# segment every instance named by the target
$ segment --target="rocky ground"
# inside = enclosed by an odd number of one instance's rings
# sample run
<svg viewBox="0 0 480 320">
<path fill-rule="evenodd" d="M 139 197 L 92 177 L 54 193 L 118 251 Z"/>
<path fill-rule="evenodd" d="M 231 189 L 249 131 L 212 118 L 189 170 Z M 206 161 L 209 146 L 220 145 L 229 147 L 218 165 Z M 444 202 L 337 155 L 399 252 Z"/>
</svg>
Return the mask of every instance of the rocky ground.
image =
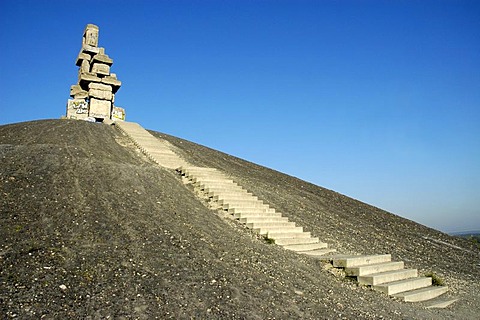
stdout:
<svg viewBox="0 0 480 320">
<path fill-rule="evenodd" d="M 343 253 L 387 253 L 424 273 L 432 271 L 442 278 L 451 289 L 447 296 L 461 299 L 447 310 L 425 309 L 423 304 L 404 303 L 357 284 L 318 260 L 298 255 L 266 242 L 234 221 L 223 218 L 202 199 L 196 197 L 177 173 L 156 166 L 136 150 L 128 139 L 114 127 L 80 121 L 48 120 L 0 126 L 0 223 L 2 236 L 0 240 L 0 318 L 43 319 L 179 319 L 202 318 L 259 319 L 475 319 L 480 313 L 480 249 L 467 240 L 449 236 L 331 191 L 283 174 L 171 136 L 155 133 L 175 145 L 179 154 L 195 165 L 219 168 L 237 179 L 241 184 L 306 229 Z"/>
</svg>

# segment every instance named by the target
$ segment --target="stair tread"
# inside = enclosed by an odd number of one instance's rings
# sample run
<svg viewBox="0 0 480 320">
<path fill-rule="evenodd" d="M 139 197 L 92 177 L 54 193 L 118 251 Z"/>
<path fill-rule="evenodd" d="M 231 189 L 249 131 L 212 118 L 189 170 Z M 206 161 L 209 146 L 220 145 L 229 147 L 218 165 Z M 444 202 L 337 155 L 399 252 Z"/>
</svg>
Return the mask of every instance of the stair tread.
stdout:
<svg viewBox="0 0 480 320">
<path fill-rule="evenodd" d="M 405 301 L 414 302 L 430 300 L 439 296 L 443 294 L 448 291 L 448 286 L 429 286 L 427 287 L 421 288 L 402 292 L 391 295 L 394 297 L 403 299 Z M 422 296 L 423 294 L 427 294 L 425 298 L 419 298 L 415 296 Z"/>
<path fill-rule="evenodd" d="M 374 273 L 362 276 L 360 277 L 372 277 L 388 275 L 400 273 L 404 273 L 417 269 L 399 269 L 397 270 L 386 271 L 384 272 Z"/>
<path fill-rule="evenodd" d="M 414 277 L 416 278 L 412 278 L 395 281 L 377 285 L 375 285 L 379 287 L 383 287 L 399 285 L 406 283 L 415 282 L 427 281 L 424 279 L 428 279 L 428 277 Z"/>
</svg>

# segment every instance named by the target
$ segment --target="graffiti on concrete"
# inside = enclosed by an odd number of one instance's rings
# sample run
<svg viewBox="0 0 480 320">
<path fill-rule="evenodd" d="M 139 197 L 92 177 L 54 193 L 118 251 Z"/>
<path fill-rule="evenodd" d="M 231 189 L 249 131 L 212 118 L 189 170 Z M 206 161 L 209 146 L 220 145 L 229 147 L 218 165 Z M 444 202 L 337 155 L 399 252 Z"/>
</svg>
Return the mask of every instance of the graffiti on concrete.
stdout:
<svg viewBox="0 0 480 320">
<path fill-rule="evenodd" d="M 112 119 L 125 120 L 125 110 L 123 108 L 114 106 L 112 112 Z"/>
<path fill-rule="evenodd" d="M 69 107 L 70 107 L 74 110 L 76 114 L 87 114 L 88 112 L 88 102 L 84 100 L 71 100 L 67 103 L 69 103 Z"/>
</svg>

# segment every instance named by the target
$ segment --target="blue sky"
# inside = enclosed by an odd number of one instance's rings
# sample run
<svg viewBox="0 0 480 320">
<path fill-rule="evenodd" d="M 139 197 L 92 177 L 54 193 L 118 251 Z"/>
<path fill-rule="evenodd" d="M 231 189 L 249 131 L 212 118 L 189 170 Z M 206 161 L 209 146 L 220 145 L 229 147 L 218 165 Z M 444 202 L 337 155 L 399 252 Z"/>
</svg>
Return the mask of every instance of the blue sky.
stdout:
<svg viewBox="0 0 480 320">
<path fill-rule="evenodd" d="M 59 117 L 64 114 L 70 86 L 76 82 L 77 70 L 75 63 L 86 23 L 94 23 L 100 27 L 99 44 L 114 61 L 112 70 L 124 84 L 116 96 L 116 105 L 126 108 L 127 120 L 137 122 L 147 128 L 181 137 L 306 180 L 446 232 L 480 229 L 480 1 L 359 1 L 87 1 L 40 1 L 0 0 L 0 124 Z"/>
</svg>

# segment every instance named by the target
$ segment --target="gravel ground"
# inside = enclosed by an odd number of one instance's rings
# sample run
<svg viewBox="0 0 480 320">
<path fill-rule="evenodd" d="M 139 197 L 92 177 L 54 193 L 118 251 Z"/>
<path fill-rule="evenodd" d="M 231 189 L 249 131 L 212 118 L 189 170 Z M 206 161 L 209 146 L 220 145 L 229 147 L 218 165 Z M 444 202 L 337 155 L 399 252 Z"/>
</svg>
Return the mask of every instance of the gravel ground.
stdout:
<svg viewBox="0 0 480 320">
<path fill-rule="evenodd" d="M 423 272 L 433 271 L 443 279 L 451 289 L 448 296 L 461 298 L 452 307 L 440 310 L 425 309 L 423 304 L 402 303 L 351 281 L 329 265 L 312 258 L 301 256 L 265 242 L 235 221 L 223 218 L 202 199 L 196 197 L 175 172 L 158 167 L 137 151 L 126 137 L 113 127 L 73 120 L 45 120 L 0 126 L 0 223 L 2 235 L 0 243 L 0 317 L 28 319 L 189 319 L 194 318 L 271 319 L 475 319 L 480 313 L 480 249 L 466 240 L 452 237 L 323 188 L 187 141 L 157 133 L 177 147 L 178 153 L 193 164 L 221 169 L 275 208 L 343 253 L 388 253 Z"/>
</svg>

